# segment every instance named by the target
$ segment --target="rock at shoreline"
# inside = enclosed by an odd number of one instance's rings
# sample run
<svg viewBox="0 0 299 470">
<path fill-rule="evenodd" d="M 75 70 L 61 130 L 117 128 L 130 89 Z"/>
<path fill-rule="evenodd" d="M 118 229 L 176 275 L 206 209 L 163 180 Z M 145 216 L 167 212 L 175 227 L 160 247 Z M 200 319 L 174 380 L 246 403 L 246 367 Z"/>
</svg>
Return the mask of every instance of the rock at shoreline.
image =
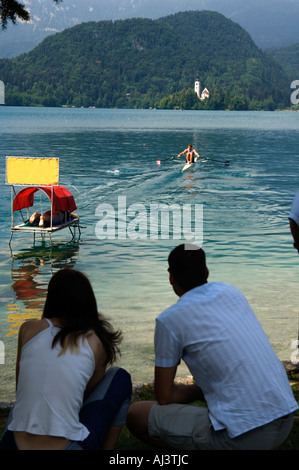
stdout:
<svg viewBox="0 0 299 470">
<path fill-rule="evenodd" d="M 296 364 L 289 361 L 282 361 L 282 363 L 287 373 L 299 373 L 299 362 Z"/>
</svg>

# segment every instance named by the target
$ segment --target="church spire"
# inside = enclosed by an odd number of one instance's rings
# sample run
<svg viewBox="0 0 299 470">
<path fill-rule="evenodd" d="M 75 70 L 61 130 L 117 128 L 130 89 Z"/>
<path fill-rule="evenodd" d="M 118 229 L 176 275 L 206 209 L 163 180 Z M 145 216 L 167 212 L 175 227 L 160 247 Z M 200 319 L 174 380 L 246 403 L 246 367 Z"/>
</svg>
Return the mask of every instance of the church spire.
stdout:
<svg viewBox="0 0 299 470">
<path fill-rule="evenodd" d="M 199 75 L 197 75 L 197 77 L 195 81 L 194 90 L 198 97 L 199 99 L 201 95 L 201 86 L 199 78 Z"/>
</svg>

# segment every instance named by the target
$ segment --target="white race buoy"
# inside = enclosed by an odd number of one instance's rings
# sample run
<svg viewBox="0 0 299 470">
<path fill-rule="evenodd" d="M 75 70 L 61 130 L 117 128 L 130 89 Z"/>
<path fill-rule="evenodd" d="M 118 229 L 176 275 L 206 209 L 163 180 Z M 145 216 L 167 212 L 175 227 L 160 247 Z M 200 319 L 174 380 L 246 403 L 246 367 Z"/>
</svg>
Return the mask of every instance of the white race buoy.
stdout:
<svg viewBox="0 0 299 470">
<path fill-rule="evenodd" d="M 161 165 L 161 160 L 157 160 L 157 164 L 158 166 Z"/>
</svg>

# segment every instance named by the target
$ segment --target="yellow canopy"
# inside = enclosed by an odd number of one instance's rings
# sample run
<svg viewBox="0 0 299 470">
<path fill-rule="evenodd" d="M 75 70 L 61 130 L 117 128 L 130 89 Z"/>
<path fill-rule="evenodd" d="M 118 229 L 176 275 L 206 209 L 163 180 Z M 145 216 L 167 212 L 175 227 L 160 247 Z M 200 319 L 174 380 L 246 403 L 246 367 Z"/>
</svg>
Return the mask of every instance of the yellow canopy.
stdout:
<svg viewBox="0 0 299 470">
<path fill-rule="evenodd" d="M 42 158 L 18 157 L 6 156 L 6 183 L 13 185 L 55 185 L 59 184 L 59 158 Z"/>
</svg>

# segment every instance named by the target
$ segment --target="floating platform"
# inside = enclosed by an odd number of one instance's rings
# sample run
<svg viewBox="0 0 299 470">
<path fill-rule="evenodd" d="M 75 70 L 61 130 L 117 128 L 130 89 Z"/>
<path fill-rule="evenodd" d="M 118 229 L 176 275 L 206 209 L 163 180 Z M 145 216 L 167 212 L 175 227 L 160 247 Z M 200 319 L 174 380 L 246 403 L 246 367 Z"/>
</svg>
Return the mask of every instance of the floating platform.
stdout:
<svg viewBox="0 0 299 470">
<path fill-rule="evenodd" d="M 16 232 L 27 232 L 35 234 L 38 233 L 50 235 L 68 227 L 74 239 L 75 236 L 75 229 L 77 228 L 80 236 L 79 216 L 73 213 L 77 208 L 73 194 L 64 186 L 59 185 L 59 159 L 55 158 L 10 157 L 6 157 L 6 184 L 11 185 L 11 235 L 9 243 L 11 243 L 12 236 Z M 37 223 L 30 223 L 29 218 L 29 208 L 33 207 L 35 192 L 41 191 L 48 196 L 50 203 L 50 208 L 47 213 L 49 219 L 46 225 L 41 226 Z M 15 212 L 20 212 L 23 223 L 15 223 Z M 16 192 L 15 186 L 26 186 L 18 192 Z M 59 212 L 60 220 L 58 224 L 54 216 Z M 28 209 L 25 217 L 22 211 Z M 43 215 L 43 211 L 34 211 Z"/>
</svg>

